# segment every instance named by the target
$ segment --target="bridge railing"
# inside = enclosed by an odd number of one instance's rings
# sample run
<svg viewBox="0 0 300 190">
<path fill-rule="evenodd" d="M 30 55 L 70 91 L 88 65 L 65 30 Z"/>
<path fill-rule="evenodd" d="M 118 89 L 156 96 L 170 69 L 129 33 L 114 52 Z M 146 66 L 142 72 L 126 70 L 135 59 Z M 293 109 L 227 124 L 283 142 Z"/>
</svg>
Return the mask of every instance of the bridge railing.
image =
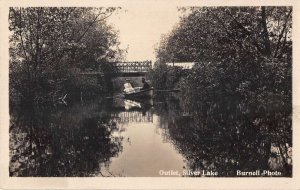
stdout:
<svg viewBox="0 0 300 190">
<path fill-rule="evenodd" d="M 110 63 L 113 64 L 117 68 L 118 72 L 116 73 L 114 72 L 110 74 L 116 75 L 129 76 L 135 75 L 133 76 L 142 75 L 142 76 L 144 75 L 152 68 L 152 64 L 151 61 L 145 61 L 141 62 L 124 62 Z M 103 72 L 101 71 L 83 71 L 79 74 L 84 75 L 103 75 Z"/>
<path fill-rule="evenodd" d="M 119 72 L 124 73 L 130 73 L 143 72 L 141 73 L 147 72 L 152 68 L 152 64 L 151 61 L 146 61 L 142 62 L 123 62 L 115 63 L 115 66 L 118 68 Z"/>
</svg>

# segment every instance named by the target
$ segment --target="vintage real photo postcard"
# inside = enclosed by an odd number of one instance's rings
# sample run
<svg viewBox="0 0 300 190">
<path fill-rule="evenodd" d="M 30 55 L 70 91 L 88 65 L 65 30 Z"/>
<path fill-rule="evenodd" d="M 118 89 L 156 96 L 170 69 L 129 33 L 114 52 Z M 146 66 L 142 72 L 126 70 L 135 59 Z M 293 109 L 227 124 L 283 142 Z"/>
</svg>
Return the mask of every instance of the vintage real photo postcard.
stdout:
<svg viewBox="0 0 300 190">
<path fill-rule="evenodd" d="M 299 3 L 292 1 L 275 1 L 265 4 L 261 2 L 210 3 L 205 1 L 185 3 L 181 0 L 174 4 L 170 1 L 128 1 L 112 3 L 106 1 L 57 3 L 25 2 L 6 2 L 1 2 L 1 86 L 3 90 L 1 97 L 1 161 L 1 189 L 42 188 L 108 188 L 154 188 L 172 189 L 177 188 L 211 188 L 226 189 L 230 188 L 265 189 L 279 188 L 296 189 L 298 172 L 296 167 L 297 148 L 297 104 L 297 64 L 299 60 L 295 49 L 299 45 L 296 40 L 299 29 Z"/>
</svg>

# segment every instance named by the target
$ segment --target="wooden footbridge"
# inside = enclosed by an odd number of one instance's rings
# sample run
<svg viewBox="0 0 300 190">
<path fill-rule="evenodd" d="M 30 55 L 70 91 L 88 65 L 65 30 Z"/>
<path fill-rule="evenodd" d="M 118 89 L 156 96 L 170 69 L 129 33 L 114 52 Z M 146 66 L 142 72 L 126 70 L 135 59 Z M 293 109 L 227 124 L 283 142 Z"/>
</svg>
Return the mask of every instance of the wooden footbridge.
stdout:
<svg viewBox="0 0 300 190">
<path fill-rule="evenodd" d="M 145 76 L 146 73 L 152 68 L 152 64 L 151 61 L 142 61 L 140 62 L 124 62 L 110 63 L 113 64 L 116 68 L 117 72 L 111 73 L 111 75 L 113 75 L 116 77 L 122 77 L 141 76 Z M 94 71 L 85 71 L 87 72 L 83 72 L 80 74 L 87 75 L 97 75 L 102 74 L 102 72 Z"/>
</svg>

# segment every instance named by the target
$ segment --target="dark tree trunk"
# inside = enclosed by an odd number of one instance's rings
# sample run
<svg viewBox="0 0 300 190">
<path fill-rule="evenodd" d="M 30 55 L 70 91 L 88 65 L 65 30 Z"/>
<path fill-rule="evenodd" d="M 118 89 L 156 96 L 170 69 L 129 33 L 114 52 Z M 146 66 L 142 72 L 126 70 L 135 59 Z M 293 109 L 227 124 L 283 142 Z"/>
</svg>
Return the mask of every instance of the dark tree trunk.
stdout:
<svg viewBox="0 0 300 190">
<path fill-rule="evenodd" d="M 261 19 L 262 28 L 263 32 L 263 37 L 265 49 L 265 55 L 269 57 L 271 54 L 271 49 L 270 44 L 269 35 L 266 22 L 266 11 L 264 5 L 261 10 L 262 10 Z"/>
</svg>

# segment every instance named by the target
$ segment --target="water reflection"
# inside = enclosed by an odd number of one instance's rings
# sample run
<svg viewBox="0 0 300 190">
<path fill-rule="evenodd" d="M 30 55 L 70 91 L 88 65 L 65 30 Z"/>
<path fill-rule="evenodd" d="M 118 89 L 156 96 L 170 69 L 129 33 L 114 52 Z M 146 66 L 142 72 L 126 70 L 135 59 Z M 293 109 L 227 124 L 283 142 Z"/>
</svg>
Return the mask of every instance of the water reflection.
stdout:
<svg viewBox="0 0 300 190">
<path fill-rule="evenodd" d="M 111 109 L 112 111 L 111 115 L 114 121 L 118 123 L 123 123 L 142 122 L 153 122 L 153 114 L 150 110 L 153 106 L 153 100 L 147 100 L 143 101 L 124 99 L 114 99 L 112 105 Z"/>
<path fill-rule="evenodd" d="M 120 138 L 121 137 L 124 139 L 122 144 L 123 148 L 121 153 L 117 156 L 113 157 L 107 162 L 102 164 L 102 168 L 101 173 L 105 175 L 113 174 L 115 176 L 128 176 L 135 177 L 160 176 L 159 171 L 162 170 L 175 170 L 182 171 L 185 165 L 183 156 L 177 151 L 172 143 L 165 141 L 163 133 L 165 132 L 160 126 L 159 116 L 154 113 L 153 100 L 134 100 L 114 99 L 113 101 L 111 110 L 113 110 L 111 114 L 114 121 L 116 122 L 117 128 L 122 129 L 121 133 L 116 131 L 113 135 Z"/>
<path fill-rule="evenodd" d="M 236 176 L 236 170 L 248 171 L 263 170 L 278 171 L 282 172 L 282 176 L 292 176 L 292 150 L 291 129 L 290 125 L 282 125 L 286 128 L 272 128 L 272 122 L 278 122 L 274 117 L 279 115 L 259 113 L 259 109 L 247 106 L 234 101 L 218 102 L 190 106 L 174 96 L 158 97 L 154 100 L 129 100 L 117 98 L 101 100 L 97 99 L 54 110 L 48 109 L 38 109 L 32 110 L 20 109 L 11 113 L 10 140 L 10 176 L 140 176 L 170 176 L 168 175 L 161 175 L 160 171 L 177 171 L 182 175 L 184 171 L 207 171 L 218 172 L 218 177 L 227 176 Z M 288 110 L 281 109 L 280 117 L 290 121 Z M 246 109 L 258 110 L 250 112 Z"/>
<path fill-rule="evenodd" d="M 117 130 L 115 123 L 111 122 L 108 114 L 102 111 L 97 103 L 93 102 L 88 102 L 83 105 L 78 104 L 68 108 L 53 112 L 53 110 L 26 110 L 25 114 L 19 115 L 11 114 L 10 145 L 10 176 L 93 176 L 98 175 L 100 170 L 99 166 L 99 162 L 105 162 L 111 157 L 117 155 L 122 148 L 121 142 L 121 138 L 111 138 L 111 134 Z"/>
<path fill-rule="evenodd" d="M 169 101 L 165 108 L 168 114 L 161 114 L 163 127 L 167 130 L 166 134 L 168 139 L 177 147 L 179 151 L 188 161 L 187 167 L 193 171 L 213 171 L 218 172 L 218 176 L 237 176 L 237 170 L 248 171 L 260 170 L 277 171 L 282 174 L 278 176 L 291 176 L 292 168 L 291 126 L 289 121 L 289 110 L 281 109 L 279 113 L 273 110 L 269 113 L 255 113 L 257 109 L 252 107 L 254 114 L 243 111 L 251 108 L 246 105 L 240 106 L 239 102 L 229 101 L 213 102 L 215 103 L 206 107 L 202 104 L 195 110 L 188 109 L 188 111 L 183 109 L 179 112 L 180 108 L 173 109 L 178 105 L 172 106 L 173 101 Z M 286 125 L 282 125 L 283 128 L 272 128 L 272 124 L 266 122 L 276 122 L 276 120 L 286 120 Z M 256 124 L 261 121 L 260 125 Z"/>
<path fill-rule="evenodd" d="M 145 122 L 140 122 L 140 121 L 122 124 L 125 129 L 125 131 L 121 134 L 125 140 L 123 143 L 123 152 L 116 157 L 111 158 L 110 163 L 107 167 L 103 168 L 102 173 L 106 173 L 108 171 L 118 176 L 144 177 L 151 176 L 160 176 L 159 173 L 160 170 L 175 170 L 182 171 L 185 165 L 183 156 L 175 149 L 173 144 L 165 142 L 162 135 L 163 130 L 158 127 L 159 123 L 157 115 L 153 114 L 153 121 L 151 122 L 143 121 Z"/>
</svg>

